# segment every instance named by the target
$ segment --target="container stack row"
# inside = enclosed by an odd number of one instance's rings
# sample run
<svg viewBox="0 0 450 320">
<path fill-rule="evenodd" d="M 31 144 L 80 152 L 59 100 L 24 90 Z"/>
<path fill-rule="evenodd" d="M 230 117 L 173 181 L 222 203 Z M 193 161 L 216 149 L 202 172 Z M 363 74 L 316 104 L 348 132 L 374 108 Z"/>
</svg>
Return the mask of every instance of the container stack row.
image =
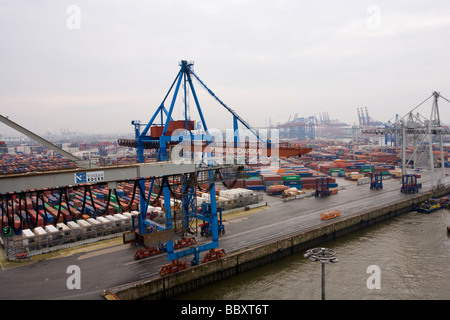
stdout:
<svg viewBox="0 0 450 320">
<path fill-rule="evenodd" d="M 71 161 L 66 159 L 59 155 L 48 155 L 24 154 L 21 152 L 10 154 L 0 154 L 0 174 L 20 173 L 25 172 L 42 171 L 46 171 L 60 169 L 65 169 L 76 168 L 75 164 Z"/>
<path fill-rule="evenodd" d="M 257 191 L 265 191 L 271 193 L 278 193 L 278 190 L 284 190 L 290 188 L 296 188 L 297 190 L 306 189 L 316 189 L 316 178 L 329 178 L 330 188 L 335 188 L 338 186 L 334 177 L 329 177 L 328 174 L 321 172 L 312 168 L 308 168 L 300 162 L 291 163 L 287 162 L 277 168 L 259 166 L 253 166 L 246 173 L 247 178 L 242 179 L 242 183 L 246 189 Z"/>
</svg>

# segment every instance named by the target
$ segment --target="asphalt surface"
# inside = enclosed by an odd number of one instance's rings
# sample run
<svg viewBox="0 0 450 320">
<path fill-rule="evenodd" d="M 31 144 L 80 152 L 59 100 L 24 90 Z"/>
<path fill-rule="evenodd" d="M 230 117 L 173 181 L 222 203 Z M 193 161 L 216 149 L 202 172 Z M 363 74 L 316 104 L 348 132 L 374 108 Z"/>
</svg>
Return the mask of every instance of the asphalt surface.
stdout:
<svg viewBox="0 0 450 320">
<path fill-rule="evenodd" d="M 12 300 L 28 299 L 35 300 L 100 300 L 104 299 L 103 290 L 159 276 L 160 267 L 169 262 L 165 253 L 140 260 L 134 260 L 133 255 L 138 247 L 122 244 L 122 238 L 119 238 L 88 246 L 35 257 L 28 263 L 15 263 L 2 261 L 0 272 L 0 300 Z M 219 236 L 219 246 L 229 253 L 267 242 L 283 236 L 326 223 L 320 220 L 320 213 L 336 209 L 341 210 L 342 217 L 348 215 L 369 209 L 375 206 L 385 205 L 411 196 L 400 192 L 400 182 L 396 179 L 384 181 L 383 190 L 370 190 L 369 185 L 356 186 L 357 183 L 338 178 L 337 181 L 341 189 L 338 194 L 323 198 L 312 197 L 284 202 L 278 197 L 264 196 L 269 206 L 241 212 L 224 215 L 226 233 Z M 428 191 L 430 187 L 426 174 L 422 174 L 422 192 Z M 71 288 L 72 279 L 76 274 L 80 275 L 79 280 L 80 288 Z M 209 242 L 211 239 L 199 236 L 195 237 L 199 244 Z M 69 270 L 70 266 L 79 266 L 79 273 L 74 274 Z M 192 257 L 185 257 L 186 261 L 191 261 Z"/>
</svg>

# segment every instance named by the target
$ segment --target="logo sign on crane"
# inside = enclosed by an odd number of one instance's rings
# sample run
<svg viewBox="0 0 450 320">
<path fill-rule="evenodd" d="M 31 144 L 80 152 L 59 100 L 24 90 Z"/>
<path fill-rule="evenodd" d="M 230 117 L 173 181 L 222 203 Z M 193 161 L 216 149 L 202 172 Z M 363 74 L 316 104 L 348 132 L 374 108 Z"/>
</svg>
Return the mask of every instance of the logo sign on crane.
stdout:
<svg viewBox="0 0 450 320">
<path fill-rule="evenodd" d="M 75 173 L 74 175 L 75 181 L 76 184 L 85 183 L 89 183 L 100 182 L 105 180 L 104 173 L 104 171 L 96 171 L 94 172 Z"/>
</svg>

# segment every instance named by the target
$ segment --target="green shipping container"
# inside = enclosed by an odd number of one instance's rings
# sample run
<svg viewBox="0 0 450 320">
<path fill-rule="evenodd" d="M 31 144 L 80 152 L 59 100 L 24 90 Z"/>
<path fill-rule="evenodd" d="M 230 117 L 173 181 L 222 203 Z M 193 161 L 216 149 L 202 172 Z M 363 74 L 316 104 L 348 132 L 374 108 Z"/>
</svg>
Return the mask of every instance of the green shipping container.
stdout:
<svg viewBox="0 0 450 320">
<path fill-rule="evenodd" d="M 3 235 L 6 237 L 11 237 L 12 233 L 12 229 L 8 226 L 6 227 L 4 227 L 3 230 Z"/>
<path fill-rule="evenodd" d="M 298 175 L 294 175 L 290 176 L 283 176 L 282 179 L 283 181 L 294 180 L 300 180 L 300 176 Z"/>
<path fill-rule="evenodd" d="M 365 172 L 372 172 L 375 170 L 372 168 L 361 168 L 360 172 L 362 173 Z"/>
</svg>

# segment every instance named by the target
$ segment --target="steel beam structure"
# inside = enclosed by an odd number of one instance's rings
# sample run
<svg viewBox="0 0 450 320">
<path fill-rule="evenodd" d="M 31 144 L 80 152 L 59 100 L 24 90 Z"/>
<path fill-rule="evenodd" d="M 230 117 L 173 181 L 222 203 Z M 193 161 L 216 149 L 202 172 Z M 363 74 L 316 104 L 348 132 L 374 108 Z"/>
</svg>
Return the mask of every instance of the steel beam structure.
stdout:
<svg viewBox="0 0 450 320">
<path fill-rule="evenodd" d="M 91 170 L 73 169 L 44 172 L 27 173 L 0 175 L 0 193 L 17 192 L 33 189 L 53 188 L 82 185 L 91 182 L 97 182 L 108 183 L 113 185 L 119 181 L 149 177 L 157 177 L 165 175 L 171 175 L 189 173 L 196 171 L 194 164 L 184 163 L 177 164 L 168 162 L 143 163 L 120 166 L 100 167 Z M 90 173 L 98 178 L 94 181 L 80 180 L 77 184 L 77 177 L 85 177 L 89 178 Z"/>
<path fill-rule="evenodd" d="M 91 164 L 87 161 L 75 156 L 68 152 L 58 147 L 52 143 L 23 127 L 11 120 L 7 117 L 0 115 L 0 121 L 5 124 L 23 134 L 34 140 L 39 143 L 60 154 L 66 158 L 74 162 L 78 167 L 83 168 L 94 168 L 95 166 Z"/>
<path fill-rule="evenodd" d="M 449 100 L 443 97 L 439 93 L 435 91 L 426 99 L 400 119 L 394 125 L 377 128 L 365 129 L 361 133 L 372 134 L 380 134 L 401 137 L 402 157 L 402 175 L 407 176 L 406 168 L 412 161 L 415 168 L 419 167 L 423 157 L 428 157 L 428 167 L 431 173 L 431 188 L 433 189 L 441 187 L 445 178 L 445 161 L 443 149 L 443 135 L 450 135 L 450 130 L 442 125 L 439 114 L 438 101 L 440 97 L 449 102 Z M 441 174 L 438 180 L 435 179 L 435 162 L 433 150 L 433 145 L 438 138 L 437 142 L 441 161 Z M 415 110 L 431 98 L 433 99 L 430 118 L 427 118 L 418 113 L 414 114 Z M 406 156 L 406 151 L 408 142 L 412 143 L 414 151 L 408 160 Z"/>
<path fill-rule="evenodd" d="M 143 162 L 144 145 L 153 144 L 158 150 L 158 160 L 165 161 L 169 160 L 167 149 L 170 144 L 188 141 L 192 143 L 199 142 L 208 144 L 213 142 L 212 136 L 208 132 L 208 128 L 192 81 L 192 77 L 198 80 L 203 87 L 232 115 L 234 134 L 234 147 L 237 147 L 238 122 L 254 134 L 260 140 L 269 144 L 266 148 L 270 148 L 270 142 L 262 138 L 257 131 L 253 128 L 215 95 L 193 71 L 193 63 L 182 60 L 180 64 L 180 69 L 164 99 L 142 131 L 140 131 L 140 122 L 134 121 L 138 161 Z M 210 202 L 205 213 L 197 217 L 211 224 L 212 230 L 212 242 L 180 251 L 174 251 L 174 244 L 172 240 L 166 243 L 167 254 L 168 260 L 175 260 L 190 255 L 195 255 L 192 264 L 199 264 L 199 253 L 208 250 L 218 248 L 218 232 L 217 209 L 215 190 L 214 170 L 212 161 L 194 163 L 196 170 L 208 170 L 210 177 L 209 184 Z M 183 203 L 182 207 L 183 215 L 183 223 L 186 231 L 188 228 L 188 221 L 197 210 L 194 203 L 195 189 L 188 180 L 192 181 L 193 176 L 191 174 L 190 179 L 185 175 L 182 193 Z M 176 123 L 184 123 L 184 128 L 178 127 L 180 133 L 174 136 L 169 128 L 174 123 L 172 116 L 175 104 L 181 86 L 184 90 L 184 119 Z M 196 128 L 189 127 L 189 123 L 187 93 L 189 88 L 201 121 L 202 132 L 197 132 Z M 171 230 L 174 226 L 170 223 L 174 219 L 171 207 L 171 195 L 167 186 L 163 186 L 164 204 L 165 204 L 166 230 Z M 145 220 L 146 210 L 141 206 L 139 231 L 143 237 L 145 232 L 141 223 Z M 165 108 L 164 104 L 173 89 L 173 94 L 169 108 Z M 207 151 L 207 160 L 212 158 L 212 153 Z M 158 126 L 155 122 L 157 117 L 161 120 Z M 190 156 L 195 157 L 195 147 Z M 203 151 L 200 147 L 203 157 Z"/>
</svg>

